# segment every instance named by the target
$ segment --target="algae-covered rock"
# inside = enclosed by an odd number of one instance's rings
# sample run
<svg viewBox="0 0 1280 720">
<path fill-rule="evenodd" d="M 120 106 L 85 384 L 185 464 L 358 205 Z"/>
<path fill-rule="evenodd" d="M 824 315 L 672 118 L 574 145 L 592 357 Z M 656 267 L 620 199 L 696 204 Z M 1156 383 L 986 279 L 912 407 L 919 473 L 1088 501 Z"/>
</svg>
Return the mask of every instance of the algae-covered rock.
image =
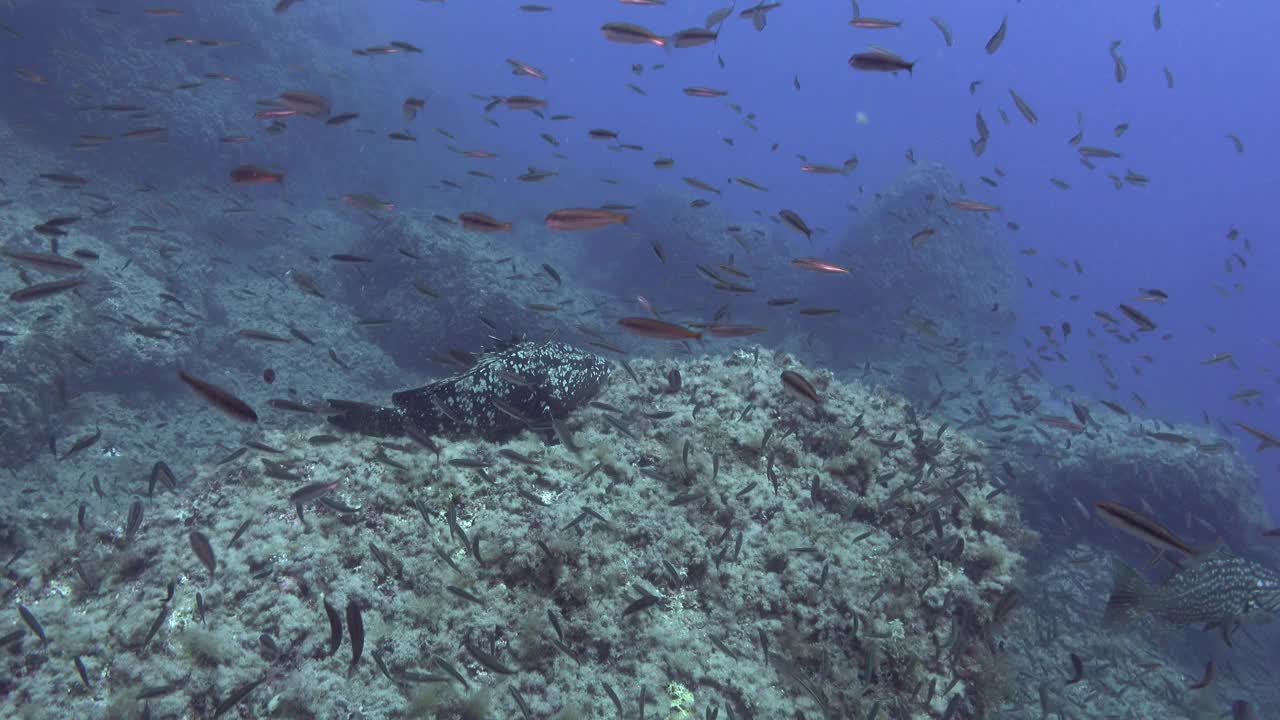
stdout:
<svg viewBox="0 0 1280 720">
<path fill-rule="evenodd" d="M 1101 548 L 1130 553 L 1145 553 L 1143 544 L 1105 524 L 1093 509 L 1098 501 L 1116 502 L 1145 513 L 1196 546 L 1208 548 L 1221 541 L 1235 553 L 1274 555 L 1262 542 L 1261 532 L 1271 527 L 1269 517 L 1258 489 L 1256 472 L 1239 453 L 1235 444 L 1210 428 L 1160 423 L 1137 414 L 1123 414 L 1085 397 L 1074 398 L 1075 405 L 1087 414 L 1080 424 L 1069 403 L 1052 398 L 1039 402 L 1040 385 L 1025 384 L 1022 395 L 1010 394 L 1011 403 L 998 402 L 989 409 L 996 419 L 972 420 L 965 424 L 991 447 L 992 470 L 1018 497 L 1029 524 L 1048 537 L 1043 549 L 1053 555 L 1063 547 L 1085 539 Z M 1078 425 L 1055 426 L 1056 417 Z"/>
<path fill-rule="evenodd" d="M 190 677 L 179 691 L 151 700 L 152 712 L 173 713 L 188 702 L 202 706 L 264 676 L 267 681 L 242 702 L 251 715 L 272 707 L 330 717 L 356 706 L 421 717 L 442 712 L 474 717 L 518 717 L 516 692 L 536 717 L 611 706 L 610 692 L 632 705 L 642 693 L 654 709 L 680 686 L 681 708 L 732 708 L 736 717 L 862 717 L 876 705 L 913 718 L 951 707 L 974 715 L 991 709 L 993 650 L 1021 582 L 1021 534 L 1016 507 L 983 478 L 981 449 L 971 438 L 923 418 L 901 397 L 802 367 L 792 358 L 755 348 L 719 357 L 630 362 L 630 372 L 617 371 L 595 406 L 573 413 L 558 433 L 568 444 L 528 431 L 504 443 L 439 438 L 434 453 L 414 443 L 352 436 L 312 443 L 319 427 L 271 431 L 258 451 L 197 469 L 198 481 L 145 500 L 145 522 L 127 551 L 147 559 L 148 577 L 176 577 L 170 619 L 136 656 L 165 592 L 117 563 L 102 563 L 98 588 L 68 601 L 42 602 L 37 586 L 25 580 L 18 600 L 41 609 L 46 627 L 107 627 L 98 654 L 132 659 L 97 681 L 103 694 L 137 693 L 139 677 L 170 678 L 177 667 Z M 349 674 L 350 637 L 331 655 L 323 598 L 339 609 L 355 598 L 364 609 L 364 658 Z M 1 703 L 45 703 L 78 717 L 100 714 L 89 694 L 68 695 L 50 685 L 29 683 Z M 37 573 L 74 542 L 68 534 L 33 530 L 32 553 L 13 564 L 20 577 Z M 209 579 L 184 539 L 191 528 L 207 534 L 218 557 L 219 576 Z M 779 376 L 785 369 L 807 377 L 823 401 L 816 405 L 787 393 Z M 336 484 L 323 501 L 297 510 L 287 500 L 295 489 L 316 482 Z M 86 559 L 115 554 L 82 541 L 76 553 Z M 61 636 L 47 649 L 58 663 L 69 663 Z M 683 378 L 676 391 L 668 380 L 673 369 Z"/>
<path fill-rule="evenodd" d="M 979 343 L 1000 337 L 1012 331 L 1017 293 L 1015 266 L 1005 240 L 996 231 L 1001 222 L 997 213 L 976 213 L 956 209 L 947 202 L 965 198 L 958 179 L 938 163 L 912 165 L 872 203 L 867 203 L 851 227 L 837 245 L 833 256 L 852 265 L 854 276 L 848 284 L 818 283 L 806 288 L 813 304 L 842 307 L 842 325 L 851 335 L 842 334 L 840 344 L 858 348 L 859 358 L 896 359 L 916 355 L 900 338 L 904 329 L 922 339 L 959 337 Z M 922 239 L 919 234 L 929 229 L 935 232 Z"/>
</svg>

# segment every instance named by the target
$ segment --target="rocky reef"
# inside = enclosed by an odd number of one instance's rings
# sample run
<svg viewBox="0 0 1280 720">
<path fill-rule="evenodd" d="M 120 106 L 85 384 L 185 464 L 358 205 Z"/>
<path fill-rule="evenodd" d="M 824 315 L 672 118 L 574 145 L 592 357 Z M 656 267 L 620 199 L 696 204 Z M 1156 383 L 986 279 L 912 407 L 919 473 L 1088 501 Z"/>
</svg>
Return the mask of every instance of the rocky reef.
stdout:
<svg viewBox="0 0 1280 720">
<path fill-rule="evenodd" d="M 1242 457 L 1234 440 L 1211 427 L 1165 423 L 1049 384 L 1030 368 L 1019 372 L 993 372 L 968 387 L 941 393 L 933 417 L 952 422 L 979 442 L 990 479 L 1017 498 L 1022 523 L 1037 540 L 1026 544 L 1025 612 L 1016 613 L 1003 635 L 1001 666 L 992 676 L 1004 684 L 998 717 L 1184 717 L 1199 720 L 1218 718 L 1237 700 L 1259 708 L 1276 707 L 1280 701 L 1265 673 L 1276 662 L 1280 630 L 1273 625 L 1241 627 L 1233 646 L 1201 627 L 1175 628 L 1145 618 L 1132 628 L 1103 627 L 1104 606 L 1112 589 L 1112 565 L 1118 558 L 1134 565 L 1155 583 L 1192 560 L 1161 553 L 1104 522 L 1094 505 L 1105 500 L 1138 510 L 1201 549 L 1216 548 L 1275 566 L 1280 555 L 1263 532 L 1271 526 L 1254 470 Z"/>
<path fill-rule="evenodd" d="M 837 245 L 834 257 L 853 266 L 853 276 L 847 284 L 819 283 L 808 286 L 805 293 L 814 305 L 842 307 L 839 339 L 817 335 L 816 343 L 836 346 L 826 352 L 834 368 L 865 361 L 924 365 L 947 376 L 955 369 L 944 361 L 948 354 L 928 349 L 950 338 L 964 338 L 966 345 L 1003 344 L 1013 330 L 1018 297 L 1017 273 L 1005 239 L 997 231 L 1002 222 L 999 215 L 959 211 L 947 202 L 965 198 L 959 178 L 937 162 L 912 165 L 865 207 Z M 854 363 L 841 350 L 848 347 L 859 349 Z"/>
<path fill-rule="evenodd" d="M 61 487 L 66 516 L 42 514 L 21 487 L 2 485 L 24 553 L 8 562 L 9 597 L 41 622 L 46 641 L 27 631 L 6 640 L 3 715 L 20 718 L 37 706 L 75 717 L 136 717 L 148 703 L 153 713 L 210 715 L 238 689 L 253 688 L 236 704 L 257 717 L 593 717 L 644 706 L 664 717 L 702 717 L 712 707 L 731 717 L 897 717 L 982 716 L 998 704 L 991 672 L 998 662 L 1002 626 L 1019 603 L 1022 531 L 1013 500 L 983 479 L 981 450 L 969 437 L 921 418 L 902 398 L 804 368 L 788 356 L 753 347 L 721 357 L 630 362 L 591 408 L 572 415 L 557 444 L 529 431 L 504 444 L 440 440 L 435 447 L 349 436 L 334 441 L 323 426 L 245 434 L 251 448 L 188 470 L 175 467 L 176 489 L 110 484 L 89 500 L 68 483 Z M 796 371 L 813 383 L 820 405 L 788 394 L 778 376 Z M 208 538 L 216 558 L 207 570 L 187 538 L 194 531 Z M 83 475 L 106 473 L 110 455 L 72 458 Z M 346 619 L 343 640 L 333 653 L 325 605 Z M 321 499 L 290 502 L 314 483 L 334 484 Z M 223 417 L 194 406 L 197 425 L 226 426 Z M 362 648 L 352 653 L 352 617 L 363 627 Z M 73 658 L 85 666 L 88 686 L 77 679 Z M 137 524 L 127 521 L 134 502 L 142 507 Z M 87 504 L 80 522 L 73 515 L 77 498 Z"/>
<path fill-rule="evenodd" d="M 1044 537 L 1039 548 L 1055 559 L 1063 549 L 1084 542 L 1109 551 L 1142 555 L 1144 546 L 1101 522 L 1092 506 L 1104 499 L 1141 510 L 1198 546 L 1209 548 L 1219 542 L 1241 554 L 1278 557 L 1258 540 L 1272 524 L 1258 489 L 1257 472 L 1244 460 L 1234 439 L 1222 435 L 1216 428 L 1166 423 L 1078 393 L 1065 394 L 1031 372 L 991 372 L 984 383 L 947 397 L 937 412 L 977 437 L 985 447 L 989 471 L 1018 497 L 1025 521 Z"/>
</svg>

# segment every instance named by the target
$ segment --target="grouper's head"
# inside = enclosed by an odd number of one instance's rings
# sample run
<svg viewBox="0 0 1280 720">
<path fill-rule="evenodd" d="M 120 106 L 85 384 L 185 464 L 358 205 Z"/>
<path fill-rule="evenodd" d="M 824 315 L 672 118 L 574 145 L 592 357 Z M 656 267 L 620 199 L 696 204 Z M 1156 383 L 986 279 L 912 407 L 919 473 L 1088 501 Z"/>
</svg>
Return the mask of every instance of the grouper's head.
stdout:
<svg viewBox="0 0 1280 720">
<path fill-rule="evenodd" d="M 1273 616 L 1280 611 L 1280 576 L 1268 571 L 1259 574 L 1255 581 L 1256 585 L 1256 592 L 1252 599 L 1252 603 L 1259 611 Z"/>
<path fill-rule="evenodd" d="M 1230 588 L 1219 597 L 1238 597 L 1243 602 L 1228 615 L 1233 619 L 1248 623 L 1271 623 L 1280 611 L 1280 575 L 1261 565 L 1247 560 L 1238 560 L 1235 569 L 1239 572 L 1237 588 Z"/>
<path fill-rule="evenodd" d="M 562 417 L 569 411 L 584 405 L 599 394 L 608 380 L 612 364 L 602 357 L 561 342 L 550 342 L 533 345 L 521 346 L 520 350 L 527 350 L 532 357 L 516 359 L 515 365 L 527 360 L 542 370 L 540 388 L 547 405 L 557 417 Z"/>
</svg>

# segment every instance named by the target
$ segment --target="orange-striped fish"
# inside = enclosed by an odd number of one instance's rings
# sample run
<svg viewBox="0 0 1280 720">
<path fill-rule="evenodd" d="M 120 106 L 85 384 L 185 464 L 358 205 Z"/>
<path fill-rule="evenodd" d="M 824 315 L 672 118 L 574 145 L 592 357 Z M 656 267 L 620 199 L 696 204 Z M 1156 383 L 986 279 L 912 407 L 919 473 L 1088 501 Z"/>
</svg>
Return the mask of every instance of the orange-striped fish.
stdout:
<svg viewBox="0 0 1280 720">
<path fill-rule="evenodd" d="M 702 339 L 702 333 L 691 330 L 680 325 L 646 317 L 624 317 L 618 321 L 618 325 L 635 334 L 655 339 L 675 340 Z"/>
<path fill-rule="evenodd" d="M 602 209 L 588 208 L 565 208 L 554 211 L 547 215 L 544 222 L 547 227 L 555 230 L 570 231 L 593 229 L 615 224 L 626 224 L 631 216 L 625 214 Z"/>
<path fill-rule="evenodd" d="M 948 200 L 948 204 L 952 207 L 960 210 L 980 212 L 997 212 L 1001 210 L 1000 206 L 990 204 L 976 201 L 966 200 Z"/>
<path fill-rule="evenodd" d="M 808 257 L 794 258 L 791 263 L 795 267 L 818 272 L 831 273 L 840 273 L 847 274 L 851 272 L 850 269 L 839 265 L 815 258 Z"/>
<path fill-rule="evenodd" d="M 497 220 L 486 214 L 473 211 L 468 211 L 459 215 L 458 218 L 462 225 L 468 229 L 481 232 L 489 232 L 510 231 L 513 226 L 511 222 L 504 222 Z"/>
</svg>

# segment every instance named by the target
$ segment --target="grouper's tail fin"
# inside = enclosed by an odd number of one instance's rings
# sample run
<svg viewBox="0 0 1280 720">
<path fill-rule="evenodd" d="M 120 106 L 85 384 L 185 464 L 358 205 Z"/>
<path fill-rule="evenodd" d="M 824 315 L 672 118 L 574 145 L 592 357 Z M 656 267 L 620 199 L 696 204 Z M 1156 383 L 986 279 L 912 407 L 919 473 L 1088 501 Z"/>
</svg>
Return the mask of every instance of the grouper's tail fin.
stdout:
<svg viewBox="0 0 1280 720">
<path fill-rule="evenodd" d="M 1113 627 L 1125 625 L 1132 621 L 1145 606 L 1150 595 L 1150 585 L 1132 568 L 1117 560 L 1113 566 L 1113 588 L 1108 599 L 1103 619 L 1104 626 Z"/>
<path fill-rule="evenodd" d="M 372 436 L 399 436 L 405 433 L 403 428 L 404 414 L 399 409 L 382 407 L 359 402 L 334 399 L 326 399 L 329 405 L 336 413 L 329 416 L 328 421 L 340 429 Z"/>
</svg>

